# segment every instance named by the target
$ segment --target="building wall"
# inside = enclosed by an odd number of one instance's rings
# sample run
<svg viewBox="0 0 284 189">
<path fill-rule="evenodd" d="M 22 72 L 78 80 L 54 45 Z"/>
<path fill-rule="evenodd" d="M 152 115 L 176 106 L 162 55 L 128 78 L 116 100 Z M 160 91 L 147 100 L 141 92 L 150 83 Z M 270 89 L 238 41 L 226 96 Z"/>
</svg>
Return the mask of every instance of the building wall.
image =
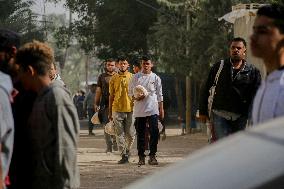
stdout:
<svg viewBox="0 0 284 189">
<path fill-rule="evenodd" d="M 264 65 L 262 60 L 253 56 L 252 56 L 250 48 L 250 36 L 252 33 L 252 29 L 256 15 L 255 17 L 255 14 L 251 13 L 250 15 L 244 16 L 236 19 L 234 25 L 234 36 L 237 37 L 243 37 L 247 42 L 247 60 L 248 62 L 254 64 L 260 71 L 263 79 L 265 77 L 266 73 Z"/>
</svg>

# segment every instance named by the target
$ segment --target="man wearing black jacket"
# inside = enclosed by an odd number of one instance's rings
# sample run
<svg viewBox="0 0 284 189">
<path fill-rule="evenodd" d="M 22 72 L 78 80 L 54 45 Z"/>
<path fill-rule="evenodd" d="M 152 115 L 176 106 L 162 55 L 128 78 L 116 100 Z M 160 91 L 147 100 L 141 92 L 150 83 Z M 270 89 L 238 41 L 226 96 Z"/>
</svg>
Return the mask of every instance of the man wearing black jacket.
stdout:
<svg viewBox="0 0 284 189">
<path fill-rule="evenodd" d="M 246 43 L 244 39 L 239 37 L 232 40 L 230 46 L 230 57 L 222 61 L 215 63 L 211 69 L 207 80 L 203 88 L 199 109 L 200 115 L 199 117 L 201 121 L 205 121 L 210 117 L 210 121 L 214 128 L 214 133 L 213 133 L 217 140 L 230 134 L 244 129 L 246 125 L 251 108 L 252 102 L 261 80 L 260 72 L 252 65 L 246 62 L 245 58 L 246 50 Z M 225 62 L 221 70 L 216 87 L 214 98 L 210 114 L 209 115 L 208 104 L 209 90 L 214 83 L 216 75 L 219 69 L 221 62 Z"/>
</svg>

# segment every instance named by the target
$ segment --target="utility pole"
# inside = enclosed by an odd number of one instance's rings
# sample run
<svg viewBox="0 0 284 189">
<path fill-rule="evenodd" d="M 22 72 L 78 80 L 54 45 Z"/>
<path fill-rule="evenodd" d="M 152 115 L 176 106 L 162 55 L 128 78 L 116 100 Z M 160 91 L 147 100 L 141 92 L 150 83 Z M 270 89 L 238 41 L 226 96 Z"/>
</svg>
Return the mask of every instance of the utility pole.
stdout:
<svg viewBox="0 0 284 189">
<path fill-rule="evenodd" d="M 73 10 L 69 9 L 69 24 L 68 33 L 68 37 L 67 41 L 68 43 L 65 50 L 64 58 L 61 68 L 62 70 L 64 67 L 67 59 L 68 53 L 68 49 L 70 45 L 71 36 L 71 32 L 72 18 L 72 11 Z"/>
<path fill-rule="evenodd" d="M 44 33 L 46 41 L 48 40 L 47 35 L 47 25 L 46 21 L 47 23 L 46 14 L 46 0 L 44 0 L 43 5 L 43 13 L 44 11 L 43 15 L 43 19 L 42 17 L 44 24 Z"/>
<path fill-rule="evenodd" d="M 189 73 L 190 74 L 186 76 L 186 132 L 187 134 L 191 133 L 191 94 L 191 74 Z M 186 16 L 186 31 L 187 33 L 190 31 L 191 23 L 190 6 L 190 2 L 188 1 L 187 0 L 185 4 Z M 189 55 L 189 42 L 187 37 L 186 40 L 186 55 L 187 59 Z"/>
<path fill-rule="evenodd" d="M 88 81 L 89 75 L 89 65 L 90 57 L 90 53 L 87 53 L 86 55 L 85 70 L 85 80 L 86 84 L 85 82 L 86 88 L 86 93 L 88 91 L 88 87 L 89 85 Z"/>
</svg>

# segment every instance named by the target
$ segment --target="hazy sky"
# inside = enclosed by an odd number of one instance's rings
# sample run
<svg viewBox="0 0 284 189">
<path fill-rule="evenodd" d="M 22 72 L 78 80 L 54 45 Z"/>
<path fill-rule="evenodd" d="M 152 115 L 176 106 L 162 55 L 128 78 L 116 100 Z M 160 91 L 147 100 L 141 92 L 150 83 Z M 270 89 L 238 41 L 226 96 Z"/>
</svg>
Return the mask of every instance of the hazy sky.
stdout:
<svg viewBox="0 0 284 189">
<path fill-rule="evenodd" d="M 66 13 L 64 14 L 69 14 L 68 12 L 63 5 L 64 3 L 62 2 L 57 4 L 51 3 L 46 3 L 46 14 L 50 14 L 54 13 L 57 14 L 61 14 Z M 39 14 L 43 14 L 44 12 L 44 1 L 46 0 L 38 0 L 34 1 L 35 3 L 35 5 L 33 7 L 34 11 Z"/>
</svg>

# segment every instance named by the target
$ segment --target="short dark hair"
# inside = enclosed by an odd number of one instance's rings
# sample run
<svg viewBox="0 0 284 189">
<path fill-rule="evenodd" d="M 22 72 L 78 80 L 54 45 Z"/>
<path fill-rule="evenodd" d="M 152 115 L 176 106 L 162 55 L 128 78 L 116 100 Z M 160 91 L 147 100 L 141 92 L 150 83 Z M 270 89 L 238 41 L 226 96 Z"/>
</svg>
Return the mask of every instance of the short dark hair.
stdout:
<svg viewBox="0 0 284 189">
<path fill-rule="evenodd" d="M 118 62 L 121 61 L 128 61 L 128 59 L 124 56 L 119 56 L 117 60 Z"/>
<path fill-rule="evenodd" d="M 151 57 L 148 55 L 143 55 L 141 58 L 141 60 L 146 61 L 151 60 Z"/>
<path fill-rule="evenodd" d="M 20 44 L 20 35 L 17 33 L 13 31 L 6 29 L 0 29 L 0 51 L 6 51 L 13 47 L 14 45 L 17 48 L 19 48 Z"/>
<path fill-rule="evenodd" d="M 107 58 L 105 62 L 112 62 L 116 61 L 112 58 L 108 58 L 108 60 Z"/>
<path fill-rule="evenodd" d="M 47 44 L 40 42 L 36 41 L 32 41 L 34 42 L 27 43 L 19 49 L 16 55 L 16 63 L 20 65 L 24 70 L 28 70 L 28 66 L 31 66 L 37 71 L 38 75 L 44 75 L 48 73 L 49 73 L 51 66 L 54 62 L 54 53 L 52 49 Z"/>
<path fill-rule="evenodd" d="M 236 37 L 232 39 L 230 44 L 233 42 L 242 42 L 246 48 L 247 44 L 244 38 L 238 37 Z"/>
<path fill-rule="evenodd" d="M 135 66 L 141 68 L 141 64 L 139 60 L 140 59 L 135 59 L 133 62 L 133 66 Z"/>
<path fill-rule="evenodd" d="M 274 25 L 279 29 L 282 34 L 284 34 L 284 6 L 280 4 L 275 3 L 271 4 L 262 6 L 258 9 L 257 14 L 259 16 L 265 16 L 270 18 L 274 20 Z"/>
</svg>

